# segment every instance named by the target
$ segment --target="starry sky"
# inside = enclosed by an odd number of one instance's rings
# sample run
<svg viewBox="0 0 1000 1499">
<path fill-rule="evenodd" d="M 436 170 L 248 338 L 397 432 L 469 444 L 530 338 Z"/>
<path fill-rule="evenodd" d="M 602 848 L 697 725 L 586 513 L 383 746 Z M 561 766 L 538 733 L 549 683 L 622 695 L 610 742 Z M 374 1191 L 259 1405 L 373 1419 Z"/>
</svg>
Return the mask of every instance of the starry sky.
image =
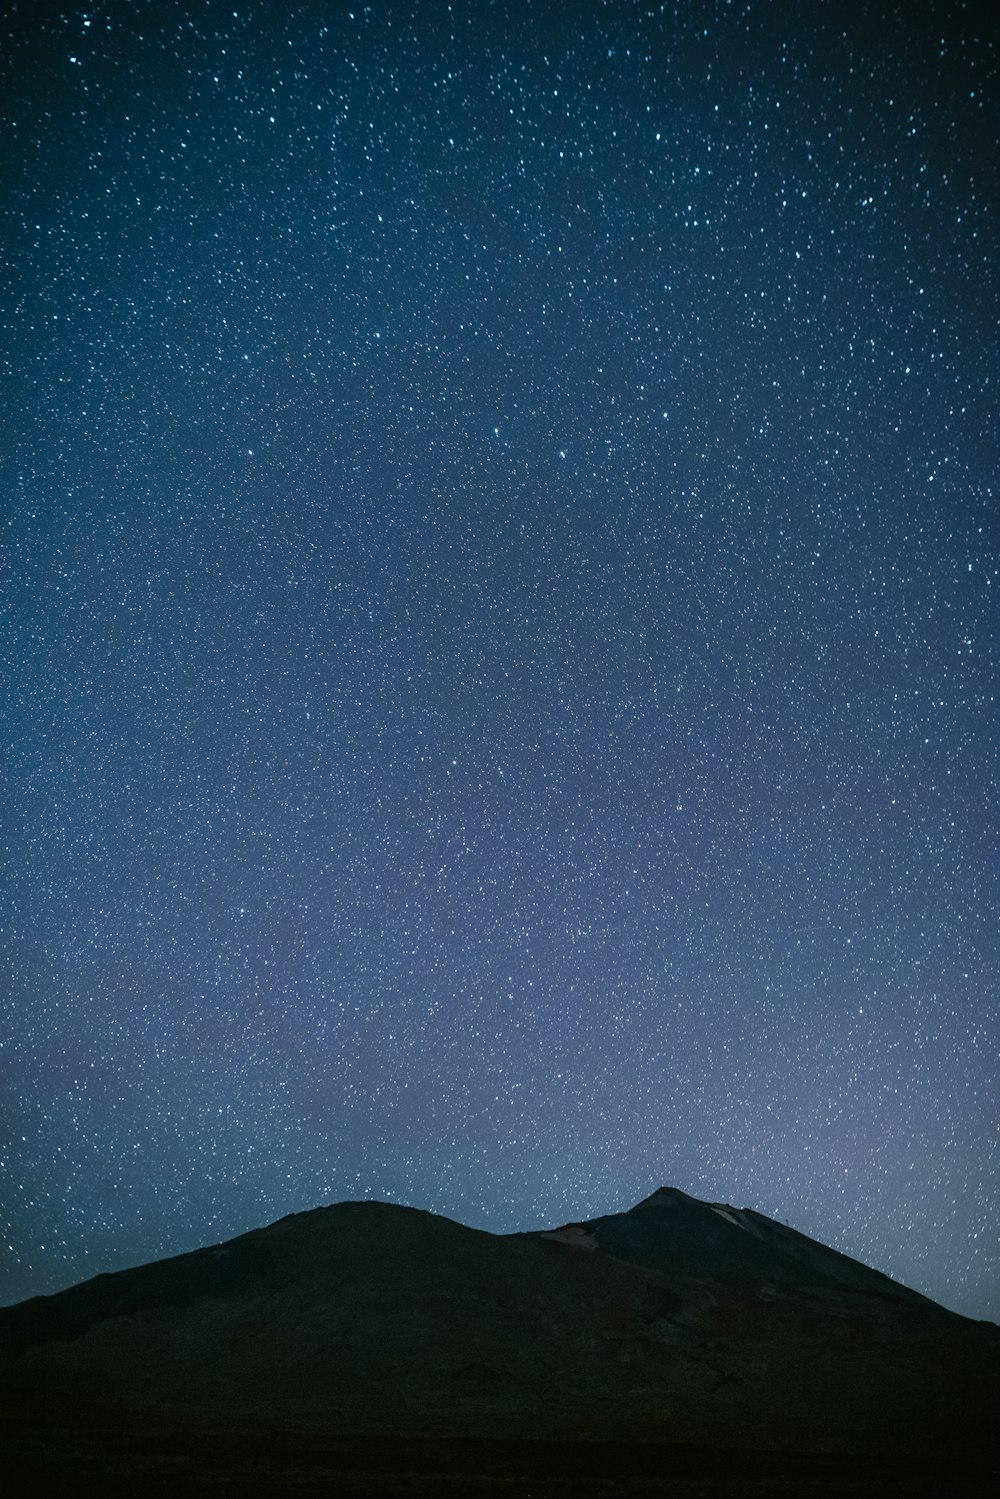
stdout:
<svg viewBox="0 0 1000 1499">
<path fill-rule="evenodd" d="M 662 1183 L 771 1214 L 970 1315 L 1000 1317 L 996 1157 L 1000 879 L 996 673 L 998 514 L 995 498 L 994 38 L 977 6 L 796 4 L 536 0 L 32 3 L 6 5 L 0 25 L 0 344 L 4 853 L 0 950 L 0 1299 L 9 1301 L 223 1238 L 326 1202 L 373 1195 L 504 1232 L 624 1209 Z"/>
</svg>

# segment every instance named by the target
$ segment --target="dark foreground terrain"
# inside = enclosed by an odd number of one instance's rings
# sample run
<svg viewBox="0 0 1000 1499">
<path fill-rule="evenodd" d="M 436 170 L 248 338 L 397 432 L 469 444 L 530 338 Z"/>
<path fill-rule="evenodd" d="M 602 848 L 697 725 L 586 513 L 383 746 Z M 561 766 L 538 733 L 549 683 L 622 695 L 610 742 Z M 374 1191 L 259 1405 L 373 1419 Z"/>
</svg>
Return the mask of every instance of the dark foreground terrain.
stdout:
<svg viewBox="0 0 1000 1499">
<path fill-rule="evenodd" d="M 529 1495 L 980 1494 L 990 1490 L 1000 1328 L 960 1318 L 881 1275 L 763 1216 L 662 1189 L 629 1212 L 546 1232 L 494 1237 L 418 1211 L 375 1203 L 348 1203 L 292 1217 L 228 1243 L 96 1280 L 0 1311 L 0 1479 L 7 1493 Z"/>
</svg>

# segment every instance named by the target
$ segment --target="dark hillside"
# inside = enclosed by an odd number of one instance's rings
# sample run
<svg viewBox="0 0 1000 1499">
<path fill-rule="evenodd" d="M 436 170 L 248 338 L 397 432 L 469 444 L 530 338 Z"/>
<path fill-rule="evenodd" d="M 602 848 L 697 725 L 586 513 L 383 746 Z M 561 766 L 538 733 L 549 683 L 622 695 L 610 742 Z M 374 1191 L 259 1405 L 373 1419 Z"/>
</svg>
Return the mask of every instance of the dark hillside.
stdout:
<svg viewBox="0 0 1000 1499">
<path fill-rule="evenodd" d="M 0 1369 L 6 1394 L 6 1442 L 23 1467 L 53 1476 L 74 1469 L 166 1483 L 174 1457 L 206 1482 L 270 1472 L 272 1482 L 323 1485 L 323 1473 L 363 1473 L 358 1484 L 390 1484 L 384 1467 L 448 1475 L 458 1463 L 477 1463 L 501 1485 L 505 1460 L 564 1493 L 562 1476 L 611 1462 L 641 1486 L 681 1482 L 672 1465 L 703 1465 L 707 1492 L 722 1492 L 724 1454 L 754 1454 L 750 1466 L 803 1464 L 922 1463 L 923 1474 L 985 1461 L 1000 1331 L 961 1319 L 854 1261 L 757 1214 L 705 1203 L 666 1188 L 624 1214 L 533 1233 L 496 1237 L 423 1212 L 379 1203 L 347 1203 L 288 1218 L 222 1245 L 92 1281 L 0 1312 Z M 650 1473 L 657 1452 L 674 1475 Z"/>
</svg>

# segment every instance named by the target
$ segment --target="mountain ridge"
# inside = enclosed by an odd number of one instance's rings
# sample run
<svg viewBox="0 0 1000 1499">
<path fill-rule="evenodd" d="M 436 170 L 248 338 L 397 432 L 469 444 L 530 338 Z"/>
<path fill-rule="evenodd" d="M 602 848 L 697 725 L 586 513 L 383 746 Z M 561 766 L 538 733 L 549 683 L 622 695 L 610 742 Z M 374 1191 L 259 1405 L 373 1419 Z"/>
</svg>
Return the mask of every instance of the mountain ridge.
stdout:
<svg viewBox="0 0 1000 1499">
<path fill-rule="evenodd" d="M 556 1235 L 586 1225 L 602 1224 L 628 1218 L 642 1210 L 671 1203 L 689 1203 L 699 1209 L 709 1209 L 753 1233 L 753 1228 L 738 1220 L 747 1220 L 768 1230 L 777 1230 L 783 1235 L 854 1267 L 861 1267 L 867 1276 L 878 1277 L 891 1291 L 900 1291 L 943 1313 L 969 1323 L 997 1325 L 988 1319 L 976 1318 L 947 1307 L 880 1270 L 781 1221 L 768 1216 L 751 1207 L 736 1207 L 729 1203 L 699 1199 L 681 1189 L 663 1185 L 628 1208 L 587 1219 L 570 1219 L 552 1227 L 524 1229 L 499 1233 L 464 1223 L 461 1219 L 416 1206 L 373 1197 L 342 1199 L 289 1213 L 267 1223 L 225 1239 L 116 1270 L 105 1270 L 52 1292 L 45 1292 L 0 1305 L 0 1320 L 6 1312 L 74 1294 L 83 1287 L 117 1276 L 130 1275 L 198 1255 L 210 1254 L 259 1235 L 270 1235 L 288 1225 L 347 1208 L 372 1206 L 451 1223 L 468 1232 L 502 1240 Z"/>
</svg>

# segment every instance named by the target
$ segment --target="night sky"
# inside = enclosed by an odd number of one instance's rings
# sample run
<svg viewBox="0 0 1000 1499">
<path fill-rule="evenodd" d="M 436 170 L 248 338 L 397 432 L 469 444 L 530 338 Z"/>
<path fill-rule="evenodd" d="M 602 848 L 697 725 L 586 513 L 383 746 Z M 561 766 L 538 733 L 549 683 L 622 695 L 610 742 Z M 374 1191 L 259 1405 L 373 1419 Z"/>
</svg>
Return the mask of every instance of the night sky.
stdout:
<svg viewBox="0 0 1000 1499">
<path fill-rule="evenodd" d="M 3 789 L 0 1106 L 3 1301 L 211 1242 L 330 1201 L 374 1195 L 503 1232 L 624 1209 L 662 1184 L 778 1217 L 969 1315 L 1000 1317 L 996 1157 L 1000 863 L 995 632 L 1000 575 L 995 494 L 994 120 L 985 97 L 997 55 L 979 7 L 771 3 L 418 3 L 124 3 L 52 6 L 6 4 L 0 28 Z"/>
</svg>

